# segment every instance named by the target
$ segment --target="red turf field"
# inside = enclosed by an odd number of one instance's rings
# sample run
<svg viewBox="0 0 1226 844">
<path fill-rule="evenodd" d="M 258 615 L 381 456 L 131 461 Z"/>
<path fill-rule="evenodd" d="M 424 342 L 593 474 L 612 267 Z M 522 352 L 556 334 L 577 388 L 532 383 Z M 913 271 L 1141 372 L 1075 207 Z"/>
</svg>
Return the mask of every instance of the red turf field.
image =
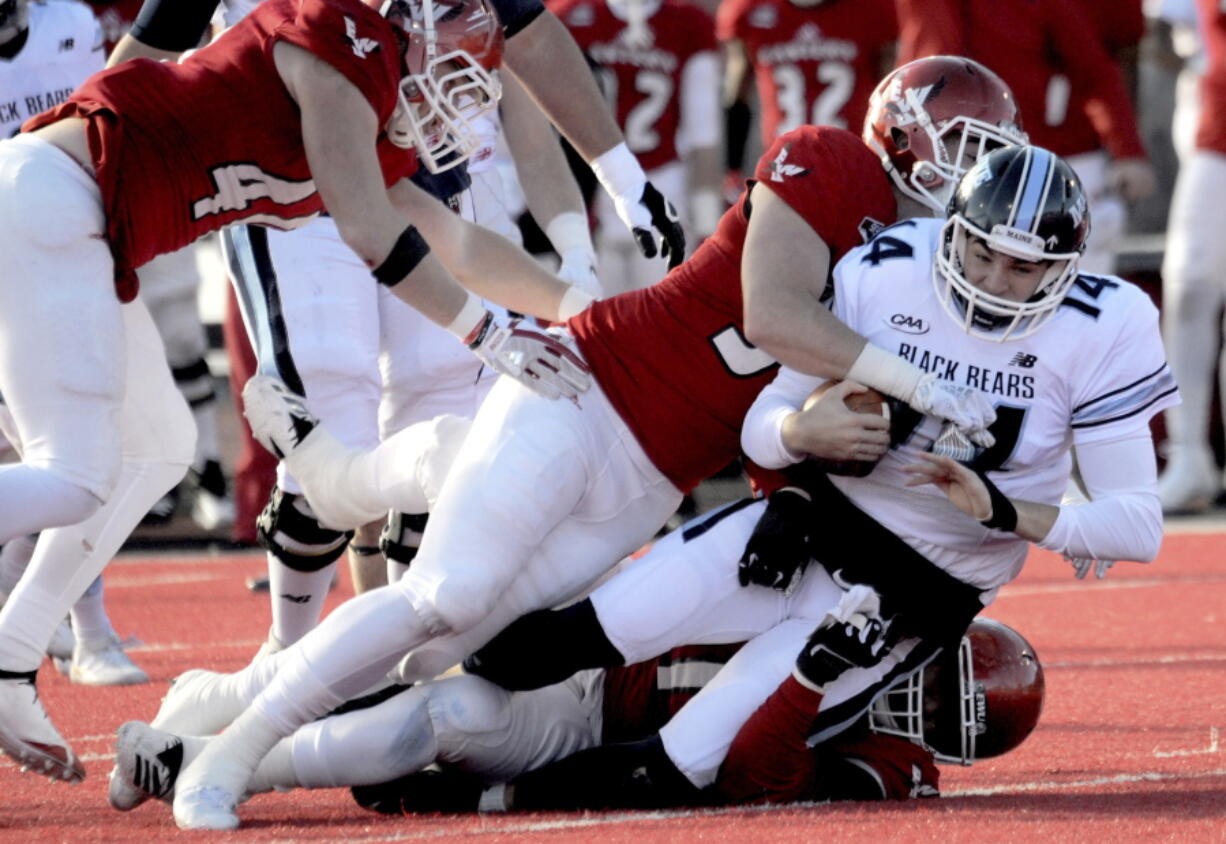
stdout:
<svg viewBox="0 0 1226 844">
<path fill-rule="evenodd" d="M 259 556 L 126 557 L 108 570 L 107 599 L 120 634 L 137 634 L 146 644 L 133 653 L 155 680 L 148 686 L 110 689 L 75 688 L 46 666 L 39 686 L 53 716 L 87 763 L 88 779 L 81 787 L 53 784 L 0 761 L 0 841 L 26 842 L 242 840 L 256 842 L 340 841 L 369 842 L 480 836 L 495 842 L 537 838 L 643 843 L 670 840 L 778 841 L 818 838 L 831 841 L 1139 840 L 1226 841 L 1226 702 L 1226 534 L 1170 535 L 1159 560 L 1148 567 L 1122 563 L 1102 582 L 1077 582 L 1066 564 L 1047 554 L 1035 554 L 1020 580 L 1005 590 L 987 614 L 1013 624 L 1033 641 L 1047 669 L 1048 701 L 1039 729 L 1023 747 L 1009 756 L 968 769 L 943 769 L 944 799 L 892 806 L 862 805 L 616 815 L 541 815 L 469 819 L 386 819 L 363 813 L 343 791 L 261 795 L 240 809 L 244 829 L 227 835 L 179 832 L 161 803 L 121 815 L 106 807 L 105 794 L 113 732 L 126 719 L 151 717 L 169 679 L 189 667 L 238 668 L 250 657 L 266 634 L 267 598 L 248 595 L 242 580 L 263 567 Z"/>
</svg>

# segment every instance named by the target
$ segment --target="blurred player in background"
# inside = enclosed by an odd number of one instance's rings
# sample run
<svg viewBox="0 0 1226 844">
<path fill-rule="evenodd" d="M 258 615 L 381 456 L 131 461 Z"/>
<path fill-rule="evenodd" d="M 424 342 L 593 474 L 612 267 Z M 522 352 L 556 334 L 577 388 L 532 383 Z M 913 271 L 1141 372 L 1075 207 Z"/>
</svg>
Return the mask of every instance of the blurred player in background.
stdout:
<svg viewBox="0 0 1226 844">
<path fill-rule="evenodd" d="M 893 0 L 729 0 L 719 6 L 716 31 L 725 51 L 723 98 L 725 108 L 747 112 L 729 123 L 729 133 L 744 135 L 749 128 L 747 99 L 751 78 L 756 84 L 762 149 L 767 149 L 777 136 L 805 124 L 838 126 L 856 132 L 862 126 L 870 92 L 893 66 L 898 27 Z M 731 178 L 738 194 L 743 188 L 740 156 L 734 162 L 730 152 Z M 729 150 L 745 147 L 745 137 L 728 137 Z"/>
<path fill-rule="evenodd" d="M 719 191 L 721 143 L 718 99 L 719 59 L 715 44 L 713 19 L 690 0 L 550 0 L 549 5 L 593 62 L 627 144 L 664 194 L 674 198 L 692 246 L 713 234 L 723 209 Z M 625 227 L 618 225 L 616 211 L 607 197 L 597 196 L 595 203 L 598 226 L 597 241 L 602 293 L 611 295 L 648 286 L 662 279 L 665 267 L 643 261 Z"/>
<path fill-rule="evenodd" d="M 899 62 L 939 53 L 965 55 L 981 61 L 998 73 L 1014 90 L 1031 142 L 1051 150 L 1069 161 L 1083 182 L 1094 220 L 1084 271 L 1110 274 L 1114 265 L 1114 252 L 1125 221 L 1118 199 L 1131 203 L 1152 193 L 1157 182 L 1137 130 L 1132 95 L 1116 55 L 1133 52 L 1144 26 L 1139 0 L 1122 3 L 1105 0 L 1005 0 L 965 3 L 954 0 L 897 0 L 900 36 Z"/>
<path fill-rule="evenodd" d="M 1202 511 L 1210 506 L 1223 486 L 1210 445 L 1209 430 L 1214 367 L 1219 364 L 1222 347 L 1219 337 L 1221 308 L 1226 295 L 1226 238 L 1222 234 L 1220 203 L 1226 189 L 1226 12 L 1216 0 L 1196 0 L 1207 66 L 1200 83 L 1201 105 L 1193 155 L 1183 164 L 1178 176 L 1169 219 L 1167 249 L 1162 269 L 1163 281 L 1164 331 L 1173 369 L 1185 399 L 1183 406 L 1167 411 L 1170 451 L 1159 489 L 1166 512 Z"/>
</svg>

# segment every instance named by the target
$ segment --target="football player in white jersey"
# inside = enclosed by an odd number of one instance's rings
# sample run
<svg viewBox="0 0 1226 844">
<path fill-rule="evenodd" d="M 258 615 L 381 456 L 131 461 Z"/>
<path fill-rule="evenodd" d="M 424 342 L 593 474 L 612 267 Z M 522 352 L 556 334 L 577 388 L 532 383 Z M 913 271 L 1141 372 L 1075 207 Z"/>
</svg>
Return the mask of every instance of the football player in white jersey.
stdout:
<svg viewBox="0 0 1226 844">
<path fill-rule="evenodd" d="M 896 406 L 891 420 L 893 446 L 866 477 L 825 476 L 805 458 L 816 450 L 809 430 L 824 401 L 801 410 L 820 381 L 784 367 L 746 417 L 742 443 L 750 458 L 767 467 L 801 470 L 804 492 L 792 498 L 803 553 L 771 557 L 768 543 L 738 563 L 734 549 L 744 547 L 768 504 L 748 501 L 730 505 L 662 539 L 646 556 L 567 610 L 525 615 L 467 661 L 465 666 L 514 689 L 593 665 L 642 660 L 682 642 L 731 641 L 768 630 L 774 650 L 732 659 L 724 673 L 660 732 L 668 758 L 696 787 L 710 785 L 738 728 L 786 676 L 811 624 L 814 590 L 827 589 L 832 599 L 849 583 L 869 583 L 882 594 L 882 612 L 903 636 L 877 667 L 849 671 L 827 689 L 814 728 L 815 741 L 837 731 L 891 681 L 931 659 L 1021 568 L 1031 543 L 1078 558 L 1150 561 L 1158 552 L 1163 531 L 1149 418 L 1179 400 L 1158 333 L 1156 309 L 1142 290 L 1118 278 L 1078 274 L 1077 261 L 1088 228 L 1085 197 L 1071 169 L 1053 154 L 1035 147 L 1010 147 L 983 157 L 961 180 L 948 220 L 904 220 L 844 257 L 835 270 L 834 312 L 849 326 L 925 369 L 988 393 L 996 403 L 995 446 L 963 454 L 965 466 L 932 451 L 948 451 L 939 421 Z M 584 642 L 587 658 L 526 672 L 523 663 L 543 642 Z M 1092 502 L 1060 507 L 1075 451 Z M 822 564 L 804 572 L 811 556 Z"/>
<path fill-rule="evenodd" d="M 102 33 L 87 5 L 63 0 L 3 0 L 0 4 L 0 138 L 12 137 L 26 119 L 64 101 L 86 77 L 102 68 L 104 61 Z"/>
</svg>

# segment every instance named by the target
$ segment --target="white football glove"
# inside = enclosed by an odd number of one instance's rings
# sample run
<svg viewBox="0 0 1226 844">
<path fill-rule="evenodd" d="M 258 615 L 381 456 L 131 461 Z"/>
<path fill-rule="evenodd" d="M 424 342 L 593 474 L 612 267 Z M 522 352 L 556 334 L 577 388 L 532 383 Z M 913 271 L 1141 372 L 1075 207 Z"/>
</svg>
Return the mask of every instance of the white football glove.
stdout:
<svg viewBox="0 0 1226 844">
<path fill-rule="evenodd" d="M 594 255 L 582 248 L 575 248 L 564 251 L 561 255 L 561 263 L 556 275 L 564 281 L 596 298 L 600 298 L 602 294 L 596 268 L 596 260 Z"/>
<path fill-rule="evenodd" d="M 538 394 L 550 399 L 562 398 L 575 399 L 591 386 L 590 369 L 580 356 L 553 335 L 532 327 L 523 320 L 513 319 L 503 325 L 487 314 L 486 323 L 469 347 L 485 364 L 501 374 L 510 376 Z"/>
<path fill-rule="evenodd" d="M 1093 565 L 1096 579 L 1104 579 L 1108 570 L 1115 564 L 1115 560 L 1098 560 L 1088 557 L 1075 557 L 1065 554 L 1064 559 L 1072 565 L 1076 579 L 1084 579 Z"/>
<path fill-rule="evenodd" d="M 987 448 L 995 444 L 995 438 L 987 429 L 996 420 L 996 411 L 986 395 L 972 387 L 938 379 L 934 373 L 925 373 L 910 396 L 903 400 L 922 413 L 948 420 L 965 434 L 977 447 Z"/>
<path fill-rule="evenodd" d="M 682 263 L 685 253 L 685 237 L 676 208 L 649 182 L 645 182 L 638 196 L 613 196 L 614 205 L 619 217 L 630 229 L 641 253 L 647 258 L 653 258 L 659 255 L 667 259 L 669 270 Z"/>
</svg>

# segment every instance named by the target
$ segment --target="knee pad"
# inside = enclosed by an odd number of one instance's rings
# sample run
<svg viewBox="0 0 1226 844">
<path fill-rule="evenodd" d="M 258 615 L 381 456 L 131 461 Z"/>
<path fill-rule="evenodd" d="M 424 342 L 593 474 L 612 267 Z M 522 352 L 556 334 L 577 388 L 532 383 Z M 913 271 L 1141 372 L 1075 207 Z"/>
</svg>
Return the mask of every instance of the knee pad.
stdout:
<svg viewBox="0 0 1226 844">
<path fill-rule="evenodd" d="M 469 736 L 507 730 L 511 719 L 508 692 L 480 678 L 458 675 L 426 685 L 427 705 L 434 736 L 442 751 Z"/>
<path fill-rule="evenodd" d="M 266 550 L 291 569 L 303 572 L 317 571 L 334 562 L 342 555 L 348 542 L 353 537 L 353 531 L 338 531 L 321 525 L 304 497 L 274 487 L 267 504 L 257 520 L 257 542 Z"/>
<path fill-rule="evenodd" d="M 380 534 L 379 547 L 386 559 L 406 565 L 410 564 L 415 557 L 421 542 L 428 518 L 428 514 L 408 514 L 397 511 L 392 511 Z"/>
</svg>

